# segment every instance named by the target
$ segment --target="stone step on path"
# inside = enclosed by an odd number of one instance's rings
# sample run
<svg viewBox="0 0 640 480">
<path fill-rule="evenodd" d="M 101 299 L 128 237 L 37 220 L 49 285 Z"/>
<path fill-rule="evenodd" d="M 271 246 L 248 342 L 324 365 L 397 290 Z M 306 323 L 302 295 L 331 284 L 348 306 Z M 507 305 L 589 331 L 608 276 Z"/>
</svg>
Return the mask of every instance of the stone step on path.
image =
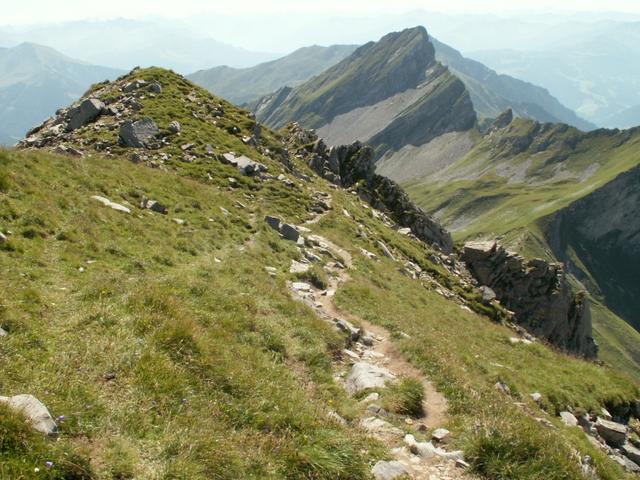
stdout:
<svg viewBox="0 0 640 480">
<path fill-rule="evenodd" d="M 351 372 L 343 382 L 346 389 L 352 393 L 361 389 L 363 378 L 376 382 L 378 387 L 399 377 L 419 378 L 425 390 L 424 417 L 420 421 L 427 430 L 444 426 L 448 421 L 446 398 L 436 390 L 435 386 L 400 354 L 391 341 L 387 330 L 339 310 L 334 303 L 334 297 L 341 285 L 350 279 L 346 270 L 352 266 L 351 256 L 347 251 L 319 236 L 309 235 L 306 242 L 326 249 L 337 262 L 324 265 L 330 276 L 329 285 L 326 290 L 320 290 L 305 282 L 290 282 L 288 286 L 293 298 L 303 302 L 315 310 L 318 316 L 341 330 L 349 333 L 350 345 L 344 350 L 342 367 L 352 365 Z M 407 477 L 416 480 L 470 480 L 474 478 L 466 470 L 461 452 L 448 452 L 431 444 L 419 451 L 407 444 L 404 431 L 376 415 L 380 410 L 373 401 L 361 401 L 368 414 L 361 420 L 360 426 L 372 436 L 383 443 L 393 455 L 394 460 L 377 462 L 372 471 L 376 480 L 390 480 Z"/>
</svg>

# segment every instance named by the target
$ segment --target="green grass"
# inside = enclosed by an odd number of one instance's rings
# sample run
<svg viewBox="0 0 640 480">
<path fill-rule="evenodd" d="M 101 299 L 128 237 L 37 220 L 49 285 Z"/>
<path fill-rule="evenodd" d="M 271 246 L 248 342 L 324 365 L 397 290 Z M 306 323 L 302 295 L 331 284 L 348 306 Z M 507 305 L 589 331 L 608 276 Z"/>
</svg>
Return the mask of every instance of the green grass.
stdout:
<svg viewBox="0 0 640 480">
<path fill-rule="evenodd" d="M 424 389 L 422 384 L 419 380 L 411 378 L 404 378 L 398 382 L 390 385 L 383 393 L 382 400 L 382 406 L 385 410 L 399 414 L 419 417 L 424 414 L 423 407 L 424 393 Z"/>
</svg>

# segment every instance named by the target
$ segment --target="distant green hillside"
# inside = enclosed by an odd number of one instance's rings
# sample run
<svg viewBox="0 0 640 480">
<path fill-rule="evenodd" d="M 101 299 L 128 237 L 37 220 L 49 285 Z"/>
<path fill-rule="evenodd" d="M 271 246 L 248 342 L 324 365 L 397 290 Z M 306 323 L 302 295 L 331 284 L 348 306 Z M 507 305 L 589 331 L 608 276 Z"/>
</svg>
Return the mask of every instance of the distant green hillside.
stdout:
<svg viewBox="0 0 640 480">
<path fill-rule="evenodd" d="M 82 95 L 91 84 L 107 79 L 113 79 L 123 72 L 118 70 L 86 64 L 69 58 L 50 48 L 33 44 L 23 44 L 13 48 L 0 50 L 0 144 L 12 145 L 22 138 L 29 129 L 53 114 L 59 108 L 67 105 Z"/>
<path fill-rule="evenodd" d="M 188 76 L 190 80 L 215 94 L 223 97 L 237 104 L 242 104 L 254 101 L 285 86 L 294 87 L 331 67 L 352 53 L 358 47 L 353 45 L 335 45 L 328 47 L 314 46 L 302 48 L 280 59 L 265 63 L 249 68 L 239 69 L 226 66 L 222 66 L 196 72 Z"/>
</svg>

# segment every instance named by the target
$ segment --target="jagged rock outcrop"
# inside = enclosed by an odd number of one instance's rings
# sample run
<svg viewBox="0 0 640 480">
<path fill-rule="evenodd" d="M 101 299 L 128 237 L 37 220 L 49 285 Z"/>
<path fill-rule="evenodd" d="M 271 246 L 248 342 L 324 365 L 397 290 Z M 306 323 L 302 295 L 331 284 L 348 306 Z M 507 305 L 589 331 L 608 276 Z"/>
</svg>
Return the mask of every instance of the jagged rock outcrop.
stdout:
<svg viewBox="0 0 640 480">
<path fill-rule="evenodd" d="M 348 145 L 328 148 L 312 131 L 305 130 L 297 124 L 293 124 L 288 127 L 289 138 L 296 144 L 312 145 L 309 150 L 303 150 L 302 154 L 307 156 L 311 168 L 322 177 L 345 188 L 355 188 L 362 199 L 377 209 L 388 213 L 401 227 L 410 228 L 413 234 L 426 243 L 435 245 L 445 253 L 451 253 L 453 249 L 453 241 L 451 235 L 433 218 L 413 203 L 401 187 L 393 181 L 375 173 L 375 161 L 373 149 L 358 142 Z"/>
<path fill-rule="evenodd" d="M 596 358 L 598 349 L 593 338 L 590 311 L 587 299 L 583 293 L 573 294 L 567 281 L 562 265 L 535 259 L 527 261 L 519 255 L 509 252 L 495 242 L 470 242 L 465 245 L 462 258 L 479 284 L 488 286 L 494 291 L 501 304 L 515 313 L 515 321 L 534 335 L 547 341 L 563 350 L 588 358 Z"/>
</svg>

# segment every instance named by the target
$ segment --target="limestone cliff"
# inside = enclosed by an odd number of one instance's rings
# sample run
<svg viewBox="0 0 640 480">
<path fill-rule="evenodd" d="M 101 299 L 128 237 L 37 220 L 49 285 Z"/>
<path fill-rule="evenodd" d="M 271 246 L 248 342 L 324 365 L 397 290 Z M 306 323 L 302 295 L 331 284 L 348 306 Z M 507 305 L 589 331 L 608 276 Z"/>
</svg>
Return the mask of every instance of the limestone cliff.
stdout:
<svg viewBox="0 0 640 480">
<path fill-rule="evenodd" d="M 533 334 L 566 351 L 588 358 L 596 358 L 598 349 L 592 335 L 591 316 L 587 298 L 583 293 L 573 294 L 561 264 L 547 262 L 540 259 L 534 259 L 527 261 L 519 255 L 509 252 L 494 242 L 470 242 L 465 245 L 462 257 L 470 271 L 480 284 L 490 287 L 495 293 L 501 304 L 514 312 L 516 322 Z"/>
</svg>

